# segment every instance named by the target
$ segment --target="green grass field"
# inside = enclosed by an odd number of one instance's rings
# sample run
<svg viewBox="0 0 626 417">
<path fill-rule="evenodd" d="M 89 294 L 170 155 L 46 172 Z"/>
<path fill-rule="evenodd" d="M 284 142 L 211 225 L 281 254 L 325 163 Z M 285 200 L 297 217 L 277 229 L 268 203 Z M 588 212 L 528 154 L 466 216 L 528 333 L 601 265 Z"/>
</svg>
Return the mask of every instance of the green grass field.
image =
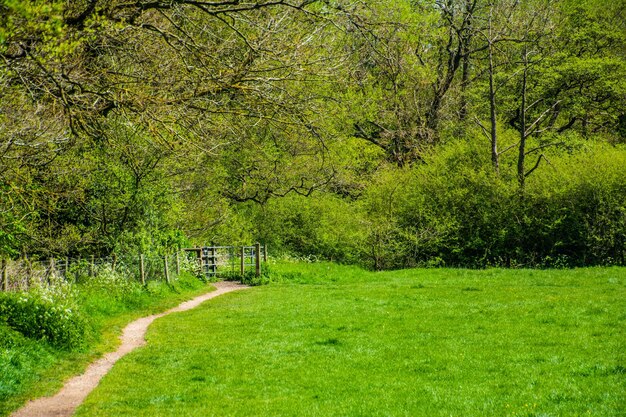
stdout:
<svg viewBox="0 0 626 417">
<path fill-rule="evenodd" d="M 56 348 L 42 340 L 28 338 L 6 325 L 0 316 L 0 416 L 7 416 L 30 399 L 55 394 L 63 385 L 63 381 L 74 375 L 82 373 L 88 364 L 109 351 L 115 350 L 119 344 L 119 335 L 127 323 L 138 318 L 163 311 L 195 296 L 206 292 L 212 289 L 193 276 L 185 274 L 168 286 L 163 282 L 150 282 L 147 288 L 141 288 L 138 284 L 130 289 L 134 291 L 124 292 L 112 286 L 88 287 L 78 284 L 75 289 L 80 295 L 79 306 L 89 320 L 89 331 L 84 346 L 75 350 L 68 350 Z"/>
<path fill-rule="evenodd" d="M 275 265 L 273 271 L 283 281 L 219 297 L 194 310 L 160 319 L 148 331 L 149 344 L 122 359 L 78 411 L 78 416 L 537 416 L 625 416 L 626 408 L 626 268 L 563 270 L 407 270 L 372 274 L 356 268 L 322 263 Z"/>
</svg>

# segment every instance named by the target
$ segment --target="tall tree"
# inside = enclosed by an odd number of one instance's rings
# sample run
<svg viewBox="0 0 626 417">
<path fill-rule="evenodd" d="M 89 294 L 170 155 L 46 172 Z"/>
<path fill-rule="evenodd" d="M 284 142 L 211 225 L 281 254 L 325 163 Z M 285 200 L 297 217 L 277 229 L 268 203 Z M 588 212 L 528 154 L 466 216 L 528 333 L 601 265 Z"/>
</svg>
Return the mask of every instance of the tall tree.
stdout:
<svg viewBox="0 0 626 417">
<path fill-rule="evenodd" d="M 388 159 L 400 167 L 418 161 L 424 149 L 439 142 L 442 121 L 452 123 L 465 122 L 468 113 L 466 92 L 472 80 L 472 55 L 487 47 L 475 42 L 475 20 L 483 6 L 479 0 L 438 0 L 422 2 L 397 1 L 370 3 L 344 10 L 346 31 L 349 35 L 346 42 L 352 46 L 353 70 L 350 74 L 354 84 L 348 99 L 357 101 L 366 112 L 354 111 L 354 135 L 382 148 L 388 155 Z"/>
<path fill-rule="evenodd" d="M 319 18 L 321 10 L 316 1 L 257 1 L 253 2 L 141 1 L 137 2 L 88 0 L 47 2 L 34 0 L 26 2 L 7 1 L 2 3 L 0 42 L 0 90 L 3 121 L 0 140 L 1 174 L 7 201 L 24 200 L 21 209 L 34 212 L 38 201 L 54 201 L 24 190 L 30 180 L 35 189 L 42 189 L 35 184 L 55 169 L 53 162 L 71 150 L 90 153 L 85 144 L 112 150 L 101 155 L 113 155 L 131 169 L 133 158 L 142 157 L 135 165 L 159 168 L 173 161 L 167 157 L 151 162 L 156 155 L 176 155 L 176 160 L 201 155 L 218 158 L 221 151 L 238 143 L 252 143 L 261 132 L 292 155 L 325 152 L 324 139 L 315 125 L 315 90 L 305 88 L 323 78 L 327 64 L 329 22 Z M 245 183 L 254 183 L 259 193 L 241 194 L 225 185 L 225 195 L 235 200 L 297 192 L 308 193 L 322 181 L 318 175 L 333 175 L 324 158 L 307 158 L 310 171 L 290 176 L 282 176 L 294 162 L 271 156 L 264 164 L 273 164 L 272 169 L 263 180 L 244 169 Z M 125 136 L 122 131 L 138 131 L 153 151 L 142 155 L 118 152 Z M 101 215 L 86 209 L 97 222 L 104 236 L 111 230 L 111 222 Z M 7 219 L 18 219 L 18 209 L 9 205 Z M 111 125 L 121 124 L 125 127 L 111 130 Z M 45 218 L 64 220 L 64 215 Z M 198 168 L 186 165 L 190 173 Z M 287 130 L 294 135 L 279 134 Z"/>
<path fill-rule="evenodd" d="M 592 119 L 597 129 L 608 124 L 614 126 L 619 123 L 619 105 L 623 83 L 618 80 L 624 72 L 624 62 L 614 54 L 624 45 L 622 34 L 600 35 L 593 29 L 599 21 L 591 19 L 581 26 L 580 16 L 600 14 L 618 24 L 620 12 L 606 8 L 601 12 L 588 2 L 584 2 L 573 8 L 565 2 L 552 1 L 492 2 L 484 24 L 477 32 L 489 46 L 476 60 L 482 64 L 483 84 L 475 84 L 483 89 L 489 123 L 482 123 L 480 112 L 476 120 L 490 141 L 492 165 L 498 170 L 502 153 L 517 148 L 516 173 L 520 187 L 524 187 L 526 178 L 536 170 L 547 157 L 543 150 L 566 143 L 558 136 L 569 129 L 585 134 Z M 499 128 L 517 130 L 518 142 L 499 145 Z M 570 38 L 575 32 L 580 42 L 574 48 Z M 603 113 L 592 110 L 599 105 L 610 110 Z M 535 157 L 530 169 L 526 161 L 531 155 Z M 583 7 L 585 14 L 578 15 L 579 7 Z M 591 30 L 594 35 L 582 35 Z"/>
</svg>

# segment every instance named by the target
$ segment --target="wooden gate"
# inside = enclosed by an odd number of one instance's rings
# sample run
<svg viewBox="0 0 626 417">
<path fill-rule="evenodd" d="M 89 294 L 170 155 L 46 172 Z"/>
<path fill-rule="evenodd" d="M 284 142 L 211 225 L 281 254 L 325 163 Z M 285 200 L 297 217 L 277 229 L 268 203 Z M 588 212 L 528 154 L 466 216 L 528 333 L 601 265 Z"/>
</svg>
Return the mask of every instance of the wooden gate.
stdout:
<svg viewBox="0 0 626 417">
<path fill-rule="evenodd" d="M 194 252 L 203 273 L 207 278 L 211 278 L 219 276 L 243 276 L 254 267 L 254 274 L 258 277 L 261 273 L 261 261 L 267 262 L 267 245 L 261 245 L 258 243 L 252 246 L 208 246 L 193 248 L 184 248 L 185 252 Z"/>
</svg>

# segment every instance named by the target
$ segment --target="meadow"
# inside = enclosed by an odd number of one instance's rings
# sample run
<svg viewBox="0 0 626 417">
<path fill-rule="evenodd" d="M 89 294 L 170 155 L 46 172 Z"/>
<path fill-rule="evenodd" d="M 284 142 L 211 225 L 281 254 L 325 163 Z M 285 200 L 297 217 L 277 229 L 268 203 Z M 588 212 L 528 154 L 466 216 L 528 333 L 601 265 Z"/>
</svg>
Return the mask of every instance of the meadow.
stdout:
<svg viewBox="0 0 626 417">
<path fill-rule="evenodd" d="M 329 263 L 285 263 L 272 266 L 273 283 L 229 294 L 206 303 L 192 311 L 170 315 L 155 322 L 147 334 L 148 345 L 121 359 L 79 409 L 77 416 L 289 416 L 623 416 L 626 405 L 626 269 L 620 267 L 561 270 L 505 270 L 421 269 L 375 272 Z"/>
</svg>

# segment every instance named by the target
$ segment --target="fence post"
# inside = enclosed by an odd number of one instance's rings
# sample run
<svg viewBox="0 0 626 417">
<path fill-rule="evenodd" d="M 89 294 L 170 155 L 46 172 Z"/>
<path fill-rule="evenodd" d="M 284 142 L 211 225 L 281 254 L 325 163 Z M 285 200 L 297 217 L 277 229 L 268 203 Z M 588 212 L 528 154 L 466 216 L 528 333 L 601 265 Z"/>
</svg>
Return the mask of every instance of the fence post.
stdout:
<svg viewBox="0 0 626 417">
<path fill-rule="evenodd" d="M 260 243 L 257 242 L 255 245 L 255 276 L 258 277 L 260 276 L 261 268 L 260 261 L 261 257 L 260 248 Z"/>
<path fill-rule="evenodd" d="M 241 249 L 241 254 L 240 267 L 241 277 L 244 277 L 245 269 L 245 246 L 242 246 Z"/>
<path fill-rule="evenodd" d="M 27 255 L 24 255 L 24 260 L 26 268 L 26 284 L 27 290 L 30 289 L 31 285 L 32 265 Z"/>
<path fill-rule="evenodd" d="M 1 263 L 2 275 L 2 290 L 6 292 L 7 290 L 8 292 L 8 286 L 9 288 L 8 281 L 7 260 L 3 258 Z"/>
<path fill-rule="evenodd" d="M 209 260 L 210 258 L 210 264 L 211 274 L 214 278 L 217 274 L 217 256 L 216 254 L 217 252 L 215 247 L 213 243 L 210 249 L 211 254 Z"/>
<path fill-rule="evenodd" d="M 140 254 L 140 277 L 142 285 L 146 286 L 145 285 L 145 274 L 144 259 L 144 255 L 142 254 Z"/>
<path fill-rule="evenodd" d="M 267 263 L 267 243 L 265 243 L 263 247 L 263 262 Z"/>
<path fill-rule="evenodd" d="M 164 270 L 166 282 L 168 284 L 170 284 L 170 279 L 168 267 L 168 256 L 166 253 L 164 256 Z"/>
<path fill-rule="evenodd" d="M 231 268 L 231 272 L 234 276 L 235 266 L 235 248 L 234 246 L 230 246 L 229 249 L 229 259 Z"/>
<path fill-rule="evenodd" d="M 115 272 L 116 268 L 117 261 L 117 257 L 115 253 L 113 253 L 112 256 L 112 271 Z"/>
<path fill-rule="evenodd" d="M 175 261 L 176 263 L 176 274 L 179 275 L 180 273 L 180 266 L 179 251 L 176 251 Z"/>
<path fill-rule="evenodd" d="M 55 267 L 55 259 L 52 257 L 50 257 L 49 260 L 49 270 L 47 276 L 48 285 L 49 284 L 51 284 L 51 279 L 54 273 Z"/>
</svg>

